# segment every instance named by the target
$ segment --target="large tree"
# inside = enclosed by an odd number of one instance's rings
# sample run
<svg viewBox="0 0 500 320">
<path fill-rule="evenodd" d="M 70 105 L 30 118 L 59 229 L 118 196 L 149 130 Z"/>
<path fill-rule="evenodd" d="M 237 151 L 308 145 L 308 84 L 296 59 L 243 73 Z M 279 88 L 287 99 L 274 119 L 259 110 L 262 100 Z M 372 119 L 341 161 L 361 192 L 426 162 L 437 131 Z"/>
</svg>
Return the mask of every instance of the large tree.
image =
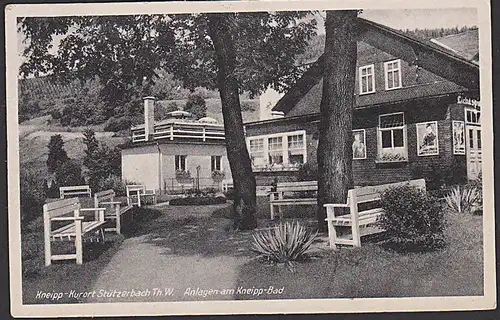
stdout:
<svg viewBox="0 0 500 320">
<path fill-rule="evenodd" d="M 323 58 L 323 85 L 322 98 L 320 106 L 320 131 L 317 155 L 318 169 L 318 204 L 317 217 L 319 229 L 326 229 L 325 219 L 326 215 L 323 203 L 345 203 L 347 196 L 348 189 L 353 187 L 352 166 L 352 112 L 355 101 L 355 78 L 357 54 L 357 40 L 356 23 L 357 11 L 327 11 L 325 25 L 326 35 L 325 48 Z"/>
<path fill-rule="evenodd" d="M 308 12 L 280 12 L 272 13 L 260 12 L 256 13 L 240 13 L 181 15 L 89 16 L 46 18 L 24 18 L 19 21 L 20 30 L 28 40 L 24 54 L 27 59 L 21 67 L 21 74 L 54 73 L 64 80 L 74 77 L 84 80 L 98 76 L 103 88 L 101 93 L 109 108 L 109 116 L 113 115 L 121 104 L 135 95 L 150 93 L 156 70 L 162 68 L 170 72 L 190 89 L 198 87 L 216 88 L 220 91 L 226 134 L 227 153 L 232 172 L 236 193 L 235 205 L 239 229 L 255 228 L 255 180 L 245 142 L 238 94 L 248 90 L 252 94 L 258 94 L 269 86 L 280 91 L 286 90 L 302 72 L 303 68 L 295 66 L 295 56 L 305 50 L 308 41 L 315 33 L 315 20 L 308 18 Z M 55 54 L 49 52 L 53 35 L 58 35 L 62 38 Z"/>
</svg>

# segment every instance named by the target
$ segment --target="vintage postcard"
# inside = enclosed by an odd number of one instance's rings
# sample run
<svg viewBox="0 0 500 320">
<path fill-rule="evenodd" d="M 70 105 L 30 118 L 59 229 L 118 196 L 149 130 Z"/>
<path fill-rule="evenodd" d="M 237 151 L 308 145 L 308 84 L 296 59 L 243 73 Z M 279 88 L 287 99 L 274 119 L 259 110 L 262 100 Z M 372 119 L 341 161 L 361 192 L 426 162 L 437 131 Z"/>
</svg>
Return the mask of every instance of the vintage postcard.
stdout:
<svg viewBox="0 0 500 320">
<path fill-rule="evenodd" d="M 183 315 L 479 310 L 496 308 L 495 280 L 492 87 L 490 10 L 488 1 L 353 1 L 254 1 L 11 5 L 6 7 L 7 97 L 11 311 L 15 317 Z"/>
</svg>

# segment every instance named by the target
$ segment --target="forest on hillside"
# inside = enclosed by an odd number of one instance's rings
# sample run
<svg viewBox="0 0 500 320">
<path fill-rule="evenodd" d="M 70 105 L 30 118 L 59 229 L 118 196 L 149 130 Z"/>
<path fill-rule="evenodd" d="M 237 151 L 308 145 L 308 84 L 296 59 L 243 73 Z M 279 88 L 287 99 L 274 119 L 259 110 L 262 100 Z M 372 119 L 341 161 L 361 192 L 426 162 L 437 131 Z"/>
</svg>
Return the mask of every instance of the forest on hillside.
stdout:
<svg viewBox="0 0 500 320">
<path fill-rule="evenodd" d="M 465 26 L 460 28 L 458 27 L 449 28 L 419 29 L 419 28 L 411 30 L 409 29 L 403 30 L 399 30 L 411 36 L 419 38 L 422 40 L 430 40 L 430 39 L 443 37 L 449 35 L 456 34 L 464 32 L 471 30 L 475 30 L 478 28 L 475 26 Z M 323 34 L 315 37 L 311 40 L 307 50 L 304 54 L 300 55 L 297 60 L 299 64 L 305 64 L 313 62 L 319 57 L 323 54 L 324 47 L 325 41 L 325 35 Z"/>
</svg>

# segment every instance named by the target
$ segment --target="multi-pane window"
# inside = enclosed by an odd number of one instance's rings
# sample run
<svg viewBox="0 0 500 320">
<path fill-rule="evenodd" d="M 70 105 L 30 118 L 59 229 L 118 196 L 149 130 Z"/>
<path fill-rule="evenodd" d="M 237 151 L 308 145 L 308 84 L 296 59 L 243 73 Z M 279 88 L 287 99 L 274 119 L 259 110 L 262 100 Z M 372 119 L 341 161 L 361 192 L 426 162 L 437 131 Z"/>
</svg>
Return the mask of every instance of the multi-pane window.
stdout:
<svg viewBox="0 0 500 320">
<path fill-rule="evenodd" d="M 175 155 L 175 167 L 176 171 L 186 171 L 186 160 L 187 156 L 185 155 Z"/>
<path fill-rule="evenodd" d="M 305 139 L 306 135 L 304 130 L 287 132 L 248 138 L 248 144 L 254 170 L 280 170 L 297 169 L 299 165 L 306 162 L 306 146 Z"/>
<path fill-rule="evenodd" d="M 480 116 L 481 114 L 479 110 L 474 110 L 466 109 L 466 123 L 471 124 L 480 124 Z"/>
<path fill-rule="evenodd" d="M 283 138 L 281 137 L 272 137 L 268 138 L 268 154 L 269 164 L 273 165 L 274 164 L 282 164 L 283 162 L 283 144 L 282 142 Z"/>
<path fill-rule="evenodd" d="M 404 113 L 393 113 L 395 114 L 379 115 L 378 140 L 378 160 L 386 162 L 403 161 L 407 159 L 406 126 L 405 128 Z"/>
<path fill-rule="evenodd" d="M 252 162 L 253 165 L 256 166 L 264 165 L 266 161 L 264 146 L 264 139 L 262 138 L 258 138 L 254 139 L 251 139 L 249 142 L 250 155 Z"/>
<path fill-rule="evenodd" d="M 385 77 L 385 84 L 386 90 L 394 89 L 403 87 L 402 86 L 401 75 L 401 63 L 399 59 L 397 60 L 386 62 L 384 63 Z"/>
<path fill-rule="evenodd" d="M 212 156 L 211 159 L 211 170 L 212 172 L 217 171 L 221 171 L 221 161 L 222 157 L 220 156 Z"/>
<path fill-rule="evenodd" d="M 304 162 L 304 134 L 298 134 L 296 135 L 291 135 L 287 136 L 288 142 L 288 162 L 291 164 L 303 164 Z"/>
<path fill-rule="evenodd" d="M 374 69 L 374 65 L 372 64 L 373 65 L 364 66 L 359 68 L 359 82 L 360 94 L 371 93 L 375 92 L 375 86 Z"/>
</svg>

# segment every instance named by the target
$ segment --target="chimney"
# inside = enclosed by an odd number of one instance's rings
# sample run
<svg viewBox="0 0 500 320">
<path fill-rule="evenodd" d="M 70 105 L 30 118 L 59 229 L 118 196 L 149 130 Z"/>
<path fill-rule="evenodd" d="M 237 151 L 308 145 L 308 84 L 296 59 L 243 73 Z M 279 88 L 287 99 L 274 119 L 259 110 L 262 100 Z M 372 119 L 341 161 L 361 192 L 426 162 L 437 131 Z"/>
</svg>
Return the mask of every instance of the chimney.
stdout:
<svg viewBox="0 0 500 320">
<path fill-rule="evenodd" d="M 154 104 L 155 98 L 151 96 L 148 96 L 143 98 L 144 102 L 144 117 L 145 133 L 145 137 L 146 141 L 152 141 L 153 139 L 154 127 Z"/>
</svg>

